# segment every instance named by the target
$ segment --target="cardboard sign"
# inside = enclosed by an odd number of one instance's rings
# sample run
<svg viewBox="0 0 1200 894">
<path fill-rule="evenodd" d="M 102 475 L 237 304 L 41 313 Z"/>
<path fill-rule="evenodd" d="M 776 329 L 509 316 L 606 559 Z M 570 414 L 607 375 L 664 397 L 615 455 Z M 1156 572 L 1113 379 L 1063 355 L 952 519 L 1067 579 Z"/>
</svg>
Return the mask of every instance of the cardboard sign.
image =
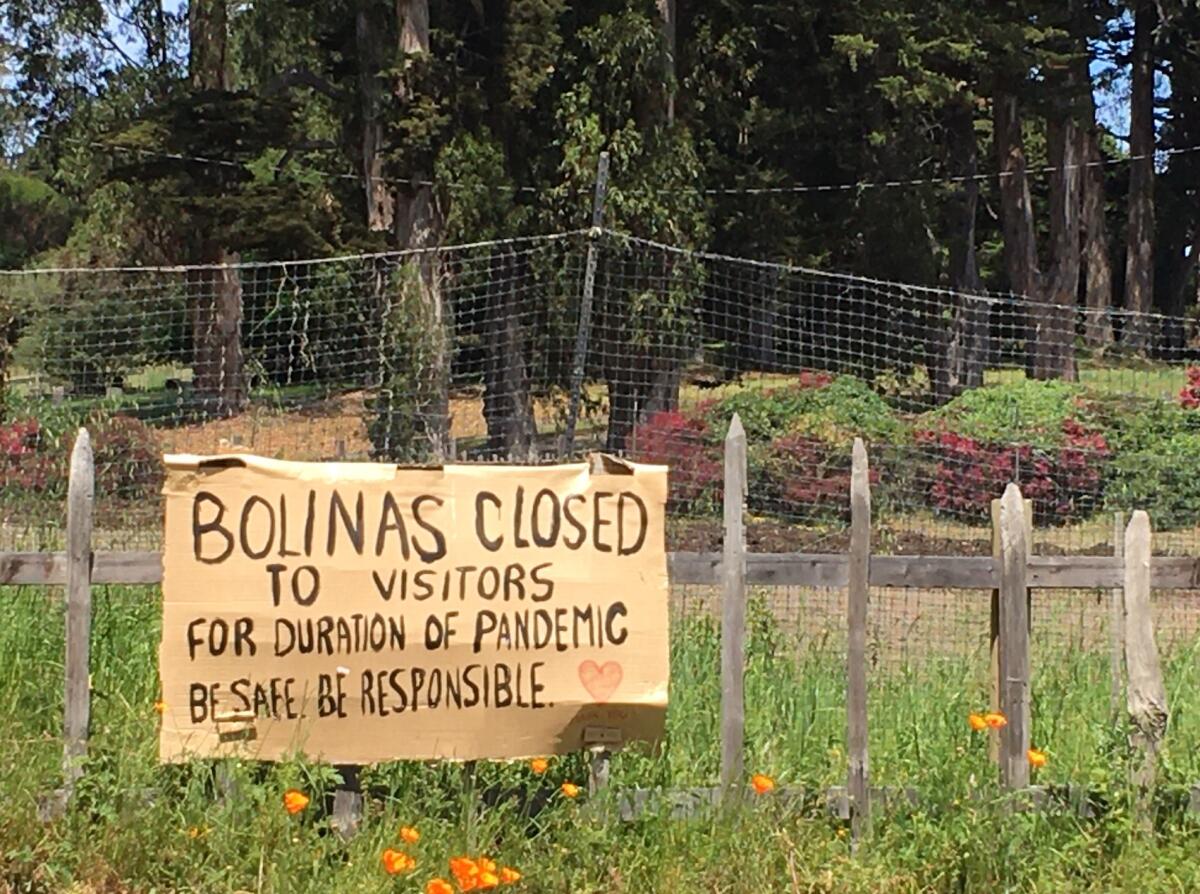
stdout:
<svg viewBox="0 0 1200 894">
<path fill-rule="evenodd" d="M 334 763 L 365 764 L 384 760 L 516 758 L 577 750 L 600 735 L 606 745 L 660 738 L 665 717 L 669 669 L 668 590 L 664 532 L 666 470 L 598 457 L 594 463 L 539 467 L 452 465 L 435 469 L 408 469 L 391 465 L 290 463 L 249 456 L 215 457 L 168 456 L 160 673 L 165 707 L 159 744 L 163 762 L 224 755 L 273 760 L 300 753 Z"/>
</svg>

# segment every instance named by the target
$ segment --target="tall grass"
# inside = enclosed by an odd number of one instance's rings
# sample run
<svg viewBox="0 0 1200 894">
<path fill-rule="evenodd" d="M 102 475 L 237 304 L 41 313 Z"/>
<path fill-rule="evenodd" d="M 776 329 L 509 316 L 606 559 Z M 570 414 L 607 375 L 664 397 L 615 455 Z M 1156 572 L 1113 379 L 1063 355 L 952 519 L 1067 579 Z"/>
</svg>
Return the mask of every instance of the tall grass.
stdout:
<svg viewBox="0 0 1200 894">
<path fill-rule="evenodd" d="M 326 810 L 338 777 L 333 768 L 297 760 L 268 765 L 229 762 L 230 782 L 219 792 L 211 765 L 159 766 L 156 760 L 158 595 L 156 588 L 97 587 L 95 595 L 93 735 L 89 763 L 74 809 L 50 826 L 36 820 L 37 797 L 59 785 L 63 617 L 57 592 L 30 587 L 0 589 L 0 891 L 417 891 L 457 853 L 487 853 L 525 873 L 516 890 L 608 892 L 689 891 L 1180 891 L 1200 888 L 1198 823 L 1182 809 L 1183 787 L 1200 779 L 1196 648 L 1174 650 L 1165 662 L 1172 714 L 1156 830 L 1140 833 L 1126 809 L 1124 738 L 1110 720 L 1108 656 L 1035 643 L 1033 720 L 1034 740 L 1052 756 L 1038 783 L 1082 783 L 1106 800 L 1099 817 L 1083 820 L 1070 813 L 1016 813 L 1003 809 L 983 735 L 970 732 L 965 715 L 986 704 L 986 654 L 896 662 L 870 670 L 871 773 L 876 784 L 919 788 L 921 805 L 877 818 L 874 837 L 852 858 L 845 826 L 812 802 L 755 797 L 745 809 L 674 820 L 663 812 L 622 823 L 606 798 L 567 800 L 556 789 L 564 779 L 583 783 L 588 769 L 583 755 L 555 759 L 543 778 L 519 763 L 396 763 L 363 771 L 369 795 L 361 833 L 346 844 L 330 831 Z M 837 647 L 794 636 L 757 601 L 750 613 L 746 684 L 748 769 L 773 775 L 780 784 L 817 790 L 844 780 L 844 673 Z M 668 735 L 658 754 L 631 748 L 613 759 L 611 789 L 713 785 L 719 772 L 719 629 L 712 619 L 700 614 L 675 619 Z M 420 828 L 416 870 L 404 877 L 385 876 L 378 857 L 403 823 Z M 314 798 L 308 811 L 291 818 L 281 809 L 281 793 L 299 787 Z"/>
</svg>

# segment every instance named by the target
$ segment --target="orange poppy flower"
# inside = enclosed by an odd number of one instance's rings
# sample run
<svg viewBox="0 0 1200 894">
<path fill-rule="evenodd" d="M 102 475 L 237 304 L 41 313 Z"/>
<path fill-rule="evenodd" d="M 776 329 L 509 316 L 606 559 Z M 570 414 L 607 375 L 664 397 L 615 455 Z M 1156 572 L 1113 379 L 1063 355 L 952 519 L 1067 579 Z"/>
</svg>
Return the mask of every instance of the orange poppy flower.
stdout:
<svg viewBox="0 0 1200 894">
<path fill-rule="evenodd" d="M 416 864 L 415 859 L 402 851 L 389 848 L 383 851 L 381 858 L 384 870 L 390 875 L 395 875 L 413 869 Z"/>
<path fill-rule="evenodd" d="M 537 775 L 542 775 L 548 769 L 549 763 L 547 759 L 543 758 L 535 758 L 530 761 L 530 768 L 533 773 Z"/>
<path fill-rule="evenodd" d="M 515 883 L 521 879 L 522 875 L 518 870 L 506 866 L 501 869 L 500 874 L 500 880 L 502 884 L 510 884 Z"/>
<path fill-rule="evenodd" d="M 772 778 L 764 774 L 754 774 L 751 779 L 751 785 L 757 794 L 762 795 L 771 792 L 775 787 L 775 783 Z"/>
<path fill-rule="evenodd" d="M 294 815 L 304 810 L 310 802 L 310 798 L 302 792 L 296 789 L 288 789 L 283 796 L 283 801 L 284 807 L 288 814 Z"/>
<path fill-rule="evenodd" d="M 564 782 L 561 786 L 561 791 L 564 796 L 572 799 L 578 796 L 580 792 L 579 786 L 569 782 Z"/>
<path fill-rule="evenodd" d="M 161 700 L 157 700 L 154 704 L 154 711 L 161 716 L 165 713 L 166 707 L 165 701 Z"/>
<path fill-rule="evenodd" d="M 449 860 L 449 867 L 461 891 L 469 891 L 477 887 L 480 871 L 474 860 L 467 857 L 454 857 Z"/>
<path fill-rule="evenodd" d="M 416 828 L 409 826 L 402 826 L 399 831 L 399 838 L 404 842 L 408 844 L 416 844 L 420 839 L 420 833 Z"/>
<path fill-rule="evenodd" d="M 441 878 L 434 878 L 429 881 L 425 888 L 425 894 L 454 894 L 453 888 L 449 882 Z"/>
<path fill-rule="evenodd" d="M 490 889 L 496 887 L 500 884 L 500 878 L 495 872 L 487 871 L 482 871 L 479 876 L 478 885 L 479 889 Z"/>
<path fill-rule="evenodd" d="M 977 713 L 971 713 L 968 717 L 968 722 L 972 730 L 978 732 L 986 729 L 988 726 L 985 716 Z"/>
<path fill-rule="evenodd" d="M 990 712 L 984 715 L 984 719 L 987 726 L 993 729 L 1000 729 L 1007 725 L 1007 719 L 1002 712 Z"/>
<path fill-rule="evenodd" d="M 1040 768 L 1045 766 L 1048 762 L 1048 757 L 1046 753 L 1038 749 L 1030 748 L 1027 752 L 1027 758 L 1030 764 L 1034 768 Z"/>
</svg>

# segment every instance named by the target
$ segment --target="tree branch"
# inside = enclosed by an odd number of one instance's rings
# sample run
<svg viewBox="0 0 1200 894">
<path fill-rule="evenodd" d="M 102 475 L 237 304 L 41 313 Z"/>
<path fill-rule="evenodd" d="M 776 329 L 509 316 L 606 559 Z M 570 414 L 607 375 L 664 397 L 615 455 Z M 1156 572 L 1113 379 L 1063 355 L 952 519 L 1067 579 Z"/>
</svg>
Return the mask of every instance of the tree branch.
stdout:
<svg viewBox="0 0 1200 894">
<path fill-rule="evenodd" d="M 262 85 L 261 92 L 265 95 L 273 95 L 297 87 L 308 87 L 336 101 L 342 101 L 347 98 L 345 94 L 328 81 L 306 68 L 295 68 L 278 75 Z"/>
</svg>

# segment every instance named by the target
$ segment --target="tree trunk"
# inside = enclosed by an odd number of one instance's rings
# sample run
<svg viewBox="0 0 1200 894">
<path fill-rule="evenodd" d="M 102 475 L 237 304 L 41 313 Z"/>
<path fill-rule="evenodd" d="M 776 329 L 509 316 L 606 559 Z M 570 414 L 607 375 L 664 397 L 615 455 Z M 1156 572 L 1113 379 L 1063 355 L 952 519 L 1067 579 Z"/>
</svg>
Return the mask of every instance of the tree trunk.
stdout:
<svg viewBox="0 0 1200 894">
<path fill-rule="evenodd" d="M 665 120 L 668 125 L 674 124 L 675 117 L 676 40 L 677 36 L 676 0 L 656 0 L 656 5 L 665 45 L 666 58 L 665 99 Z"/>
<path fill-rule="evenodd" d="M 242 316 L 242 289 L 237 268 L 238 256 L 216 241 L 203 237 L 197 247 L 197 263 L 217 266 L 196 272 L 193 277 L 198 286 L 190 290 L 191 305 L 189 311 L 193 343 L 193 388 L 209 409 L 221 415 L 235 413 L 244 407 L 246 397 L 241 340 Z M 227 53 L 227 16 L 225 0 L 194 0 L 188 6 L 189 42 L 189 80 L 193 91 L 228 91 L 231 81 Z"/>
<path fill-rule="evenodd" d="M 933 389 L 936 403 L 945 403 L 964 390 L 982 385 L 984 368 L 987 356 L 988 304 L 981 298 L 972 297 L 980 290 L 975 243 L 976 221 L 979 187 L 976 178 L 978 152 L 972 110 L 968 104 L 956 104 L 947 109 L 948 168 L 951 176 L 964 178 L 946 204 L 945 219 L 949 250 L 950 320 L 939 330 L 940 342 L 934 362 Z"/>
<path fill-rule="evenodd" d="M 993 101 L 994 139 L 998 159 L 1004 258 L 1010 289 L 1022 299 L 1016 310 L 1019 317 L 1015 326 L 1027 335 L 1027 372 L 1032 375 L 1038 334 L 1035 323 L 1024 304 L 1039 301 L 1042 294 L 1041 275 L 1038 266 L 1033 210 L 1027 175 L 1027 165 L 1023 147 L 1022 124 L 1016 96 L 999 89 Z"/>
<path fill-rule="evenodd" d="M 431 337 L 434 341 L 434 357 L 430 374 L 434 380 L 434 398 L 430 409 L 429 434 L 435 456 L 444 459 L 449 448 L 450 432 L 449 405 L 450 355 L 451 351 L 449 325 L 441 287 L 440 261 L 437 251 L 439 227 L 432 188 L 425 173 L 414 172 L 410 183 L 401 186 L 395 194 L 394 227 L 397 246 L 401 249 L 421 250 L 416 257 L 432 327 Z M 430 53 L 430 17 L 428 0 L 396 0 L 395 9 L 398 32 L 399 72 L 394 85 L 395 98 L 401 106 L 411 102 L 417 93 L 410 68 Z"/>
<path fill-rule="evenodd" d="M 1133 49 L 1130 118 L 1130 174 L 1125 287 L 1125 307 L 1132 315 L 1127 319 L 1123 341 L 1127 346 L 1139 350 L 1148 349 L 1152 335 L 1149 319 L 1139 315 L 1150 313 L 1153 304 L 1154 186 L 1154 32 L 1157 26 L 1157 12 L 1154 0 L 1141 0 L 1136 7 Z"/>
<path fill-rule="evenodd" d="M 360 0 L 355 19 L 356 50 L 358 70 L 358 87 L 361 123 L 361 159 L 368 230 L 375 232 L 391 233 L 394 225 L 394 202 L 392 194 L 383 177 L 383 125 L 380 119 L 382 103 L 382 27 L 380 22 L 370 14 L 374 4 L 369 0 Z"/>
<path fill-rule="evenodd" d="M 531 317 L 531 308 L 522 308 L 520 284 L 524 273 L 516 256 L 507 256 L 497 266 L 497 280 L 506 284 L 498 299 L 489 303 L 490 325 L 490 345 L 486 363 L 484 389 L 484 414 L 488 432 L 488 449 L 519 460 L 532 459 L 536 430 L 527 360 L 525 320 Z"/>
<path fill-rule="evenodd" d="M 1165 312 L 1172 317 L 1181 317 L 1185 315 L 1188 301 L 1188 287 L 1191 280 L 1200 268 L 1200 220 L 1194 225 L 1195 229 L 1189 251 L 1185 254 L 1181 251 L 1173 270 Z M 1197 281 L 1197 290 L 1200 291 L 1200 281 Z M 1182 341 L 1176 347 L 1183 347 Z"/>
<path fill-rule="evenodd" d="M 1023 326 L 1027 340 L 1026 373 L 1032 378 L 1075 378 L 1074 323 L 1079 278 L 1080 250 L 1081 175 L 1079 164 L 1082 148 L 1078 127 L 1067 109 L 1056 115 L 1046 128 L 1050 174 L 1050 274 L 1046 275 L 1039 270 L 1034 219 L 1023 146 L 1021 118 L 1015 95 L 1000 90 L 994 100 L 994 130 L 999 162 L 1005 261 L 1011 288 L 1024 297 Z M 1078 86 L 1068 77 L 1064 93 L 1070 97 Z"/>
<path fill-rule="evenodd" d="M 193 309 L 194 357 L 193 364 L 193 388 L 218 413 L 234 412 L 244 407 L 246 395 L 242 372 L 243 362 L 241 339 L 242 305 L 242 289 L 237 265 L 240 260 L 239 256 L 218 247 L 207 252 L 222 266 L 203 270 L 198 278 L 200 299 Z"/>
<path fill-rule="evenodd" d="M 1046 305 L 1041 313 L 1034 314 L 1037 329 L 1033 377 L 1040 379 L 1060 378 L 1070 380 L 1076 379 L 1075 352 L 1075 315 L 1079 290 L 1082 181 L 1081 159 L 1083 142 L 1080 129 L 1069 113 L 1048 121 L 1047 140 L 1051 170 L 1050 175 L 1050 237 L 1053 267 L 1044 281 Z"/>
<path fill-rule="evenodd" d="M 1083 231 L 1082 270 L 1086 310 L 1083 336 L 1086 346 L 1099 351 L 1112 344 L 1114 339 L 1111 316 L 1113 276 L 1106 229 L 1105 174 L 1100 146 L 1100 130 L 1097 124 L 1095 101 L 1091 85 L 1090 67 L 1092 59 L 1088 36 L 1096 29 L 1095 13 L 1081 0 L 1073 0 L 1072 6 L 1076 32 L 1074 59 L 1071 71 L 1071 83 L 1078 91 L 1081 114 L 1083 174 L 1081 224 Z"/>
<path fill-rule="evenodd" d="M 222 91 L 230 89 L 230 73 L 227 58 L 227 8 L 225 0 L 192 0 L 188 5 L 189 53 L 189 78 L 192 89 L 196 91 L 218 90 Z"/>
<path fill-rule="evenodd" d="M 1112 268 L 1108 250 L 1105 216 L 1105 194 L 1104 173 L 1099 145 L 1099 132 L 1094 123 L 1094 104 L 1092 108 L 1093 125 L 1084 135 L 1084 161 L 1089 166 L 1085 169 L 1083 188 L 1084 261 L 1086 272 L 1085 292 L 1087 312 L 1084 334 L 1085 343 L 1090 347 L 1101 349 L 1113 343 L 1113 333 L 1110 315 L 1112 303 Z"/>
<path fill-rule="evenodd" d="M 777 343 L 780 333 L 780 307 L 781 275 L 780 268 L 765 268 L 756 278 L 762 291 L 752 305 L 750 322 L 749 357 L 743 358 L 740 351 L 733 356 L 734 364 L 740 368 L 748 368 L 772 373 L 779 369 Z"/>
</svg>

